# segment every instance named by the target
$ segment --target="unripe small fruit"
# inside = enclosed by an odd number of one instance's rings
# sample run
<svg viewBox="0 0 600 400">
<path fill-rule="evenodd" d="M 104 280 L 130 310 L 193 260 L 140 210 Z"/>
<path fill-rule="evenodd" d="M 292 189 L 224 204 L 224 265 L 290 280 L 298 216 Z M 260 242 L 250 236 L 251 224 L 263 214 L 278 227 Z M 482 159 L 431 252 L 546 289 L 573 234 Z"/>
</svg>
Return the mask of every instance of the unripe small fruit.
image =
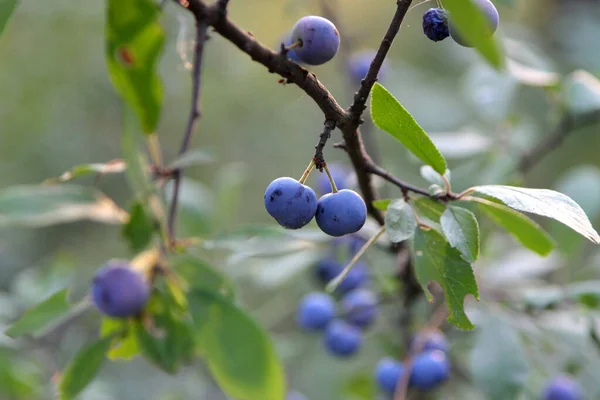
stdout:
<svg viewBox="0 0 600 400">
<path fill-rule="evenodd" d="M 324 337 L 324 343 L 327 350 L 335 356 L 346 357 L 353 355 L 359 348 L 362 342 L 362 334 L 359 329 L 340 320 L 334 320 L 327 326 Z"/>
<path fill-rule="evenodd" d="M 549 382 L 547 384 L 543 391 L 541 400 L 583 400 L 583 392 L 581 386 L 572 378 L 566 375 L 560 375 L 555 377 Z"/>
<path fill-rule="evenodd" d="M 372 324 L 377 314 L 377 296 L 372 291 L 365 289 L 357 289 L 348 293 L 342 298 L 341 302 L 344 312 L 346 320 L 351 324 L 363 328 Z"/>
<path fill-rule="evenodd" d="M 317 206 L 317 200 L 316 195 L 311 188 L 290 177 L 282 177 L 276 179 L 269 184 L 264 195 L 264 201 L 265 207 L 269 214 L 282 226 L 288 229 L 298 229 L 304 226 L 310 222 L 315 214 Z"/>
<path fill-rule="evenodd" d="M 339 49 L 340 39 L 339 33 L 332 22 L 324 18 L 317 16 L 306 16 L 297 21 L 292 31 L 291 38 L 292 44 L 301 40 L 301 45 L 294 50 L 298 58 L 308 65 L 320 65 L 326 63 L 334 57 Z"/>
<path fill-rule="evenodd" d="M 132 317 L 140 314 L 145 306 L 150 296 L 150 287 L 142 275 L 131 269 L 126 261 L 113 261 L 108 263 L 97 271 L 93 280 L 90 291 L 93 304 L 103 313 L 111 317 L 120 318 Z"/>
<path fill-rule="evenodd" d="M 300 301 L 296 315 L 296 319 L 299 326 L 307 330 L 320 330 L 325 328 L 335 316 L 336 310 L 336 304 L 334 299 L 329 295 L 325 293 L 314 292 L 306 295 Z"/>
<path fill-rule="evenodd" d="M 392 394 L 395 393 L 397 385 L 405 371 L 402 363 L 389 357 L 384 357 L 376 364 L 374 375 L 378 386 L 383 392 Z"/>
<path fill-rule="evenodd" d="M 429 39 L 436 42 L 443 40 L 449 36 L 448 15 L 447 10 L 440 8 L 430 8 L 423 16 L 422 28 L 425 34 Z"/>
<path fill-rule="evenodd" d="M 444 352 L 437 350 L 436 350 L 418 354 L 414 359 L 412 365 L 412 369 L 410 379 L 410 385 L 424 391 L 433 389 L 439 386 L 449 378 L 450 369 L 450 365 L 446 355 Z"/>
<path fill-rule="evenodd" d="M 499 25 L 499 15 L 497 10 L 493 3 L 489 0 L 471 0 L 481 11 L 484 17 L 488 23 L 488 34 L 490 38 L 496 31 Z M 473 47 L 473 45 L 466 40 L 466 39 L 462 37 L 456 28 L 452 23 L 452 17 L 450 14 L 449 21 L 449 31 L 451 36 L 456 43 L 464 47 Z"/>
<path fill-rule="evenodd" d="M 361 229 L 366 221 L 367 211 L 364 200 L 355 192 L 351 190 L 345 189 L 335 193 L 326 194 L 319 199 L 317 210 L 315 217 L 318 225 L 322 231 L 329 235 L 337 237 L 357 232 Z"/>
</svg>

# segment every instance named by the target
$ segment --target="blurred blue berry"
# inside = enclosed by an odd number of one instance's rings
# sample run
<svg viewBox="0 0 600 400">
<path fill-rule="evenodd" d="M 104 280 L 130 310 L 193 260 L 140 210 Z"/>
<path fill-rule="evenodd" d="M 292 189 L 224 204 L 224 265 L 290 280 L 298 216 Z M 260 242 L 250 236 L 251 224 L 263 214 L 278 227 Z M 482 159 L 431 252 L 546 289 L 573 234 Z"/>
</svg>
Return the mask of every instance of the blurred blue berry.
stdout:
<svg viewBox="0 0 600 400">
<path fill-rule="evenodd" d="M 316 274 L 320 281 L 324 284 L 328 283 L 334 278 L 343 270 L 344 266 L 337 261 L 331 258 L 326 258 L 319 261 L 315 266 Z"/>
<path fill-rule="evenodd" d="M 331 296 L 325 293 L 315 292 L 306 295 L 302 298 L 297 309 L 296 318 L 298 325 L 302 328 L 308 330 L 320 330 L 325 328 L 335 316 L 336 310 L 336 302 Z"/>
<path fill-rule="evenodd" d="M 411 346 L 414 349 L 420 346 L 421 348 L 421 352 L 425 352 L 435 350 L 439 350 L 448 353 L 449 349 L 449 345 L 444 334 L 440 330 L 436 330 L 431 332 L 420 332 L 416 335 L 412 341 Z"/>
<path fill-rule="evenodd" d="M 440 8 L 430 8 L 423 16 L 422 24 L 425 35 L 431 40 L 436 42 L 443 40 L 449 36 L 448 18 L 448 14 L 447 10 Z"/>
<path fill-rule="evenodd" d="M 369 275 L 367 266 L 365 263 L 358 261 L 353 267 L 342 281 L 338 287 L 338 291 L 345 293 L 363 286 L 369 282 Z"/>
<path fill-rule="evenodd" d="M 347 189 L 348 187 L 349 173 L 349 169 L 339 164 L 328 164 L 327 166 L 338 189 L 338 190 Z M 328 176 L 326 172 L 323 172 L 319 174 L 318 173 L 317 178 L 316 186 L 317 192 L 321 195 L 333 192 L 332 191 L 331 183 Z"/>
<path fill-rule="evenodd" d="M 413 361 L 410 379 L 410 385 L 424 391 L 430 390 L 439 386 L 449 378 L 450 370 L 450 365 L 446 355 L 444 352 L 437 350 L 436 350 L 418 354 Z"/>
<path fill-rule="evenodd" d="M 543 391 L 541 400 L 583 400 L 583 391 L 578 382 L 566 375 L 560 375 L 553 378 L 546 386 Z"/>
<path fill-rule="evenodd" d="M 353 355 L 359 348 L 362 342 L 362 334 L 359 329 L 341 320 L 334 320 L 326 328 L 324 336 L 324 343 L 327 350 L 332 354 L 336 356 L 345 357 Z"/>
<path fill-rule="evenodd" d="M 402 363 L 389 357 L 384 357 L 376 364 L 374 375 L 378 386 L 383 392 L 392 394 L 396 391 L 397 384 L 404 372 L 404 367 Z"/>
<path fill-rule="evenodd" d="M 346 320 L 351 324 L 363 328 L 372 324 L 377 314 L 377 296 L 372 291 L 365 289 L 358 289 L 349 292 L 342 298 L 341 302 Z"/>
</svg>

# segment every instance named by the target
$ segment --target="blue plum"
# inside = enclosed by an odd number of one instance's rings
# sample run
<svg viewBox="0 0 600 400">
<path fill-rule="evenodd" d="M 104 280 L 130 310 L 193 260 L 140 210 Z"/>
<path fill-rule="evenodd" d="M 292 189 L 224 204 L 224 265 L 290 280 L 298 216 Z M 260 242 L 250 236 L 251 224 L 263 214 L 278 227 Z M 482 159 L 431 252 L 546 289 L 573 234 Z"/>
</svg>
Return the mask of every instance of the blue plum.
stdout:
<svg viewBox="0 0 600 400">
<path fill-rule="evenodd" d="M 392 394 L 395 392 L 398 383 L 405 371 L 403 363 L 388 357 L 384 357 L 377 364 L 374 371 L 375 379 L 379 388 L 384 392 Z"/>
<path fill-rule="evenodd" d="M 299 326 L 306 330 L 320 330 L 325 328 L 335 316 L 336 310 L 336 304 L 334 299 L 329 294 L 317 292 L 312 292 L 303 297 L 299 304 L 296 315 L 296 320 Z"/>
<path fill-rule="evenodd" d="M 350 174 L 349 170 L 345 167 L 339 164 L 330 164 L 328 168 L 336 185 L 339 190 L 348 188 L 349 174 Z M 331 193 L 332 189 L 328 174 L 324 172 L 319 174 L 317 179 L 316 186 L 317 192 L 322 195 L 323 194 Z"/>
<path fill-rule="evenodd" d="M 276 179 L 269 184 L 264 195 L 264 202 L 267 212 L 282 226 L 288 229 L 298 229 L 304 226 L 310 222 L 314 216 L 317 208 L 317 200 L 315 192 L 309 187 L 290 177 L 282 177 Z"/>
<path fill-rule="evenodd" d="M 140 314 L 147 303 L 150 296 L 151 289 L 149 284 L 142 275 L 130 268 L 129 264 L 125 261 L 111 261 L 99 269 L 95 275 L 90 289 L 92 302 L 101 312 L 111 317 L 120 318 L 124 318 L 136 316 Z"/>
<path fill-rule="evenodd" d="M 436 42 L 443 40 L 449 36 L 448 15 L 447 9 L 439 8 L 430 8 L 423 16 L 422 26 L 425 34 L 429 39 Z"/>
<path fill-rule="evenodd" d="M 292 31 L 291 38 L 292 43 L 300 41 L 302 44 L 294 49 L 297 57 L 306 64 L 313 65 L 321 65 L 331 60 L 336 54 L 339 48 L 340 42 L 340 36 L 334 24 L 330 21 L 324 18 L 317 16 L 306 16 L 297 21 Z"/>
<path fill-rule="evenodd" d="M 326 328 L 324 336 L 324 344 L 327 350 L 333 355 L 343 357 L 347 357 L 353 355 L 359 348 L 362 342 L 362 334 L 359 329 L 341 320 L 334 320 Z"/>
<path fill-rule="evenodd" d="M 372 324 L 377 314 L 377 296 L 372 291 L 365 289 L 358 289 L 349 292 L 342 298 L 341 303 L 346 319 L 350 324 L 363 328 Z"/>
<path fill-rule="evenodd" d="M 583 391 L 580 385 L 572 378 L 566 375 L 559 375 L 549 381 L 543 391 L 541 400 L 584 400 Z"/>
<path fill-rule="evenodd" d="M 413 361 L 410 379 L 410 385 L 424 391 L 430 390 L 439 386 L 449 378 L 450 370 L 450 365 L 445 353 L 439 350 L 435 350 L 431 351 L 425 352 L 416 356 Z"/>
<path fill-rule="evenodd" d="M 348 61 L 348 65 L 347 65 L 349 74 L 353 81 L 358 83 L 364 79 L 377 52 L 371 49 L 367 49 L 355 53 L 351 55 Z M 378 79 L 380 80 L 384 80 L 389 70 L 389 65 L 387 60 L 384 60 L 379 72 Z"/>
<path fill-rule="evenodd" d="M 411 348 L 415 349 L 416 347 L 421 346 L 421 351 L 419 352 L 424 352 L 434 350 L 439 350 L 448 353 L 449 349 L 449 345 L 444 334 L 438 330 L 428 332 L 419 332 L 414 338 L 411 343 Z"/>
<path fill-rule="evenodd" d="M 489 0 L 472 0 L 474 3 L 481 11 L 488 23 L 489 28 L 488 33 L 490 37 L 495 33 L 499 25 L 499 15 L 497 10 L 493 3 Z M 464 47 L 474 47 L 466 39 L 462 37 L 456 28 L 452 23 L 452 17 L 450 14 L 449 21 L 449 31 L 452 38 L 456 43 Z"/>
<path fill-rule="evenodd" d="M 337 237 L 356 232 L 361 229 L 366 221 L 367 209 L 364 200 L 355 191 L 344 189 L 336 193 L 326 194 L 319 199 L 315 216 L 317 224 L 323 232 L 329 235 Z"/>
</svg>

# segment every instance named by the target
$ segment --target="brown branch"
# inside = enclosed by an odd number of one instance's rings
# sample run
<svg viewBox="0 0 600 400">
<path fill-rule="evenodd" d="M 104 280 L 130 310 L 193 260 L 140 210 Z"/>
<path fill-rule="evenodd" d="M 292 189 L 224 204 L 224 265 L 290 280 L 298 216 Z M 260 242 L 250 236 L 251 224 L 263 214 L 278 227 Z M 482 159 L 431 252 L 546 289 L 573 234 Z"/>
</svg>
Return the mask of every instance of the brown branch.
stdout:
<svg viewBox="0 0 600 400">
<path fill-rule="evenodd" d="M 188 150 L 196 123 L 200 116 L 200 110 L 199 106 L 201 83 L 201 69 L 204 46 L 206 39 L 208 25 L 204 14 L 194 14 L 196 17 L 196 33 L 192 74 L 193 87 L 192 92 L 191 106 L 186 127 L 179 152 L 180 156 Z M 169 242 L 174 244 L 175 240 L 175 225 L 180 187 L 183 172 L 181 168 L 177 168 L 173 173 L 174 181 L 174 187 L 168 217 L 167 226 Z"/>
<path fill-rule="evenodd" d="M 373 86 L 377 80 L 377 77 L 385 59 L 398 32 L 405 16 L 413 0 L 397 0 L 397 8 L 388 29 L 370 66 L 368 73 L 361 83 L 361 87 L 355 95 L 353 103 L 349 109 L 353 126 L 358 126 L 361 122 L 361 117 L 366 107 L 366 102 Z"/>
<path fill-rule="evenodd" d="M 532 149 L 527 153 L 522 155 L 518 165 L 518 170 L 522 173 L 527 173 L 545 157 L 549 153 L 560 146 L 565 139 L 574 131 L 585 126 L 600 122 L 600 111 L 592 111 L 578 116 L 574 116 L 570 114 L 566 114 L 559 122 L 553 132 L 542 140 Z"/>
<path fill-rule="evenodd" d="M 315 166 L 318 170 L 322 172 L 324 167 L 325 163 L 323 152 L 325 146 L 328 140 L 331 136 L 331 132 L 335 129 L 335 121 L 330 120 L 326 120 L 324 124 L 324 128 L 323 132 L 319 136 L 319 141 L 315 148 L 315 153 L 313 159 Z"/>
</svg>

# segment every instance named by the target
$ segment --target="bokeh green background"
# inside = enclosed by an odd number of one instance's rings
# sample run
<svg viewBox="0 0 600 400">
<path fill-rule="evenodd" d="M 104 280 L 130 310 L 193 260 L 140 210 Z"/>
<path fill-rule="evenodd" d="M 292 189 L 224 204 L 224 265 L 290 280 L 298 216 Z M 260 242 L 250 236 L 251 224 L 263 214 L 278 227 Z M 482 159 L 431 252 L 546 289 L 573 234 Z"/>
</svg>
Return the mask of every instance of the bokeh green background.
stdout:
<svg viewBox="0 0 600 400">
<path fill-rule="evenodd" d="M 0 41 L 0 188 L 23 183 L 38 183 L 84 162 L 102 162 L 121 157 L 122 105 L 109 81 L 104 58 L 104 2 L 48 1 L 23 0 Z M 279 79 L 215 33 L 208 42 L 203 73 L 202 117 L 192 145 L 210 150 L 217 157 L 217 163 L 185 171 L 195 182 L 183 198 L 192 207 L 181 222 L 190 233 L 222 233 L 246 224 L 271 223 L 261 203 L 265 186 L 278 176 L 300 176 L 310 158 L 324 118 L 310 98 L 293 85 L 278 84 Z M 552 130 L 559 116 L 556 105 L 562 94 L 519 85 L 513 76 L 492 71 L 475 52 L 450 42 L 430 43 L 421 32 L 421 16 L 433 1 L 412 8 L 389 55 L 390 69 L 383 83 L 430 133 L 473 131 L 492 140 L 494 144 L 486 155 L 451 160 L 455 191 L 477 183 L 498 183 L 503 167 Z M 40 229 L 0 230 L 0 320 L 6 323 L 27 306 L 68 283 L 74 288 L 74 297 L 83 296 L 94 270 L 109 258 L 131 256 L 118 227 L 79 223 Z M 499 33 L 510 57 L 537 69 L 567 74 L 581 68 L 599 74 L 600 3 L 590 0 L 506 0 L 498 3 L 502 23 Z M 353 373 L 369 373 L 375 361 L 385 350 L 372 339 L 360 356 L 352 361 L 336 361 L 324 354 L 317 340 L 297 334 L 289 317 L 302 293 L 312 288 L 308 278 L 300 284 L 265 289 L 255 282 L 244 285 L 244 297 L 265 324 L 283 318 L 274 330 L 292 385 L 314 400 L 343 399 L 339 387 Z M 199 367 L 185 369 L 176 377 L 168 376 L 139 359 L 131 363 L 110 363 L 82 399 L 221 399 Z M 160 70 L 166 92 L 158 134 L 167 160 L 174 158 L 183 132 L 190 99 L 190 76 L 178 46 L 188 53 L 194 29 L 190 16 L 168 1 L 163 21 L 168 39 Z M 50 376 L 64 366 L 70 355 L 97 331 L 97 316 L 89 315 L 43 343 L 27 343 L 16 352 L 24 377 L 39 373 L 40 391 L 30 398 L 51 398 Z M 231 0 L 230 17 L 273 49 L 300 16 L 320 13 L 317 0 Z M 586 165 L 594 188 L 599 187 L 598 126 L 578 131 L 525 177 L 529 187 L 555 187 L 558 179 L 573 166 Z M 337 1 L 342 40 L 350 40 L 353 50 L 376 47 L 393 13 L 395 1 Z M 419 174 L 419 164 L 393 139 L 378 131 L 372 131 L 385 167 L 405 179 L 426 186 Z M 342 57 L 327 65 L 311 68 L 345 108 L 357 86 L 350 86 Z M 97 186 L 126 208 L 132 196 L 122 176 L 104 177 Z M 580 202 L 590 204 L 586 211 L 597 208 L 598 198 L 588 199 L 595 190 L 576 187 Z M 326 160 L 348 162 L 342 150 L 326 149 Z M 217 220 L 209 215 L 221 203 L 228 204 Z M 245 280 L 244 263 L 234 267 L 240 282 Z M 274 270 L 286 269 L 288 260 L 281 260 Z M 213 227 L 194 226 L 212 220 Z M 7 348 L 15 344 L 5 338 Z M 279 305 L 269 308 L 269 300 Z"/>
</svg>

